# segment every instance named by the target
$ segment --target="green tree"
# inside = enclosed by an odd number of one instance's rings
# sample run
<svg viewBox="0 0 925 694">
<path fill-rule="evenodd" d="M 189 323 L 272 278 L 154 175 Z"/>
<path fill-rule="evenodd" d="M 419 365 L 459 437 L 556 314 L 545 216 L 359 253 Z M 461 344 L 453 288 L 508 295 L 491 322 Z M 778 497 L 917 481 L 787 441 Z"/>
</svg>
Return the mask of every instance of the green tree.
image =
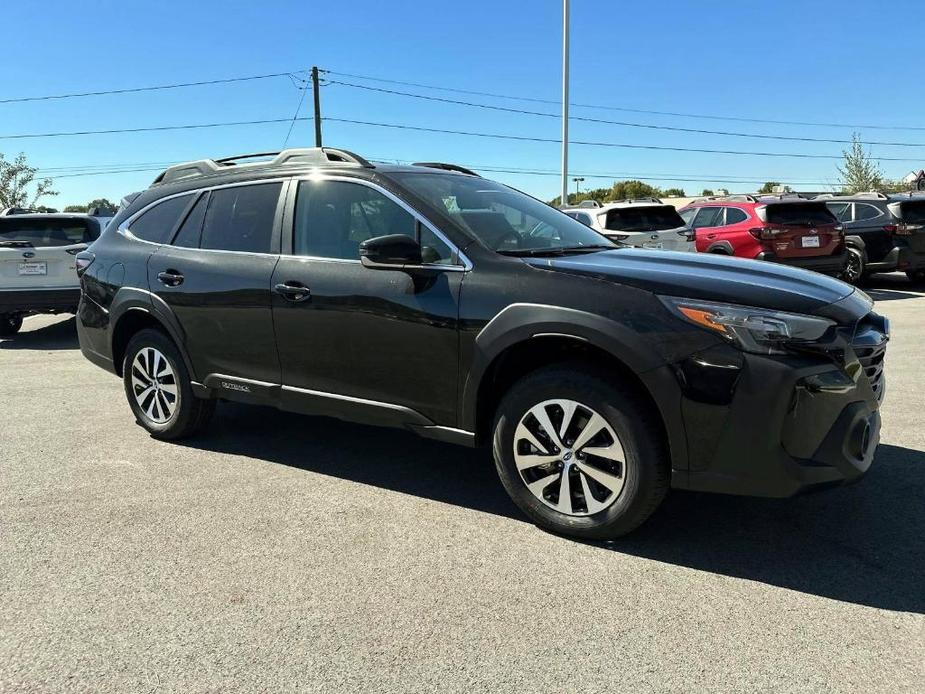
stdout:
<svg viewBox="0 0 925 694">
<path fill-rule="evenodd" d="M 864 150 L 859 133 L 853 133 L 851 147 L 843 151 L 844 159 L 842 166 L 836 167 L 841 178 L 841 184 L 844 192 L 849 194 L 858 192 L 878 190 L 883 187 L 885 182 L 883 174 L 876 162 L 871 159 L 869 152 Z"/>
<path fill-rule="evenodd" d="M 668 188 L 662 191 L 662 196 L 667 197 L 686 197 L 686 194 L 684 190 L 680 188 Z"/>
<path fill-rule="evenodd" d="M 659 188 L 650 185 L 638 180 L 627 180 L 614 183 L 609 198 L 611 200 L 615 200 L 648 197 L 657 197 L 662 194 Z"/>
<path fill-rule="evenodd" d="M 105 198 L 95 199 L 84 205 L 69 205 L 64 208 L 64 212 L 82 213 L 86 213 L 93 208 L 116 209 L 117 205 Z"/>
<path fill-rule="evenodd" d="M 759 193 L 766 194 L 773 193 L 775 187 L 781 184 L 778 182 L 770 181 L 763 184 L 757 191 Z"/>
<path fill-rule="evenodd" d="M 42 197 L 58 195 L 52 188 L 52 180 L 48 178 L 35 180 L 36 168 L 28 165 L 25 154 L 21 152 L 14 160 L 8 161 L 0 153 L 0 208 L 15 207 L 32 208 Z"/>
<path fill-rule="evenodd" d="M 701 194 L 703 196 L 713 196 L 715 192 L 711 189 L 704 188 Z"/>
</svg>

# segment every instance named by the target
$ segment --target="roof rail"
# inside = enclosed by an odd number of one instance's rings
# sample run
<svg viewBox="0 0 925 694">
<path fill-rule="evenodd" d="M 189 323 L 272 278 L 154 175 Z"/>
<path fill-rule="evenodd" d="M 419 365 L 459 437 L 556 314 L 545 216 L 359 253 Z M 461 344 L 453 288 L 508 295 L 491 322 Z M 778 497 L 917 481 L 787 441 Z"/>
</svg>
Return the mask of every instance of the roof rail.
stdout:
<svg viewBox="0 0 925 694">
<path fill-rule="evenodd" d="M 481 177 L 476 172 L 464 167 L 452 163 L 434 162 L 416 162 L 411 165 L 416 166 L 443 170 L 461 173 L 472 176 Z"/>
<path fill-rule="evenodd" d="M 217 159 L 204 159 L 178 164 L 168 168 L 156 177 L 152 185 L 162 184 L 193 177 L 210 175 L 232 166 L 238 166 L 235 162 L 250 159 L 273 157 L 269 162 L 254 162 L 243 166 L 272 167 L 290 164 L 315 165 L 338 163 L 354 164 L 369 168 L 374 168 L 372 164 L 360 156 L 346 150 L 324 147 L 318 148 L 301 148 L 289 149 L 277 152 L 267 152 L 239 155 Z"/>
<path fill-rule="evenodd" d="M 660 204 L 664 204 L 662 200 L 656 197 L 650 196 L 645 196 L 641 197 L 619 199 L 608 201 L 609 204 L 616 203 L 641 203 L 650 202 Z"/>
<path fill-rule="evenodd" d="M 734 195 L 708 196 L 698 198 L 695 202 L 725 201 L 734 202 L 758 202 L 758 198 L 749 194 L 732 194 Z"/>
</svg>

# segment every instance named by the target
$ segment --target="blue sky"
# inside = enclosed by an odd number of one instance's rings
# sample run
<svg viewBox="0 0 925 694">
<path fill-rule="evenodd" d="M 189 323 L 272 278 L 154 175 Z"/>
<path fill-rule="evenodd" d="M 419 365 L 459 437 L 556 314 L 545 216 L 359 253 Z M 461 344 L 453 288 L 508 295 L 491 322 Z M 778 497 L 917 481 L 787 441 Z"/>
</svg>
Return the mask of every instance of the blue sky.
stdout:
<svg viewBox="0 0 925 694">
<path fill-rule="evenodd" d="M 560 92 L 561 8 L 560 0 L 435 2 L 300 1 L 90 2 L 15 3 L 4 9 L 4 59 L 0 65 L 0 99 L 153 85 L 303 70 L 314 64 L 333 71 L 470 90 L 556 100 Z M 572 102 L 584 104 L 746 118 L 911 127 L 922 130 L 859 129 L 864 139 L 925 144 L 925 94 L 915 79 L 925 23 L 922 2 L 891 2 L 888 13 L 874 3 L 740 2 L 615 3 L 598 0 L 572 0 Z M 0 135 L 292 118 L 301 94 L 288 77 L 232 84 L 63 100 L 0 104 Z M 182 131 L 0 140 L 0 151 L 10 158 L 22 150 L 39 169 L 73 174 L 114 166 L 150 164 L 281 148 L 289 128 L 288 123 Z M 757 186 L 741 179 L 818 182 L 796 188 L 819 189 L 838 180 L 833 160 L 572 146 L 570 170 L 615 175 L 586 181 L 584 186 L 609 184 L 613 178 L 639 178 L 697 193 L 704 187 L 750 190 Z M 376 158 L 451 161 L 481 167 L 556 171 L 559 166 L 559 145 L 554 142 L 520 142 L 325 122 L 325 143 Z M 339 118 L 554 139 L 559 138 L 559 119 L 423 101 L 332 84 L 321 89 L 323 115 Z M 842 144 L 804 143 L 666 131 L 573 121 L 571 139 L 669 147 L 840 155 Z M 846 140 L 854 128 L 782 125 L 574 108 L 571 115 L 655 125 Z M 156 171 L 56 178 L 60 195 L 47 203 L 58 207 L 102 196 L 112 199 L 149 185 Z M 556 105 L 434 91 L 329 75 L 333 80 L 557 114 Z M 880 164 L 887 176 L 898 177 L 925 164 L 925 147 L 871 146 L 873 156 L 909 158 Z M 490 176 L 547 199 L 558 193 L 557 177 L 494 172 Z M 297 122 L 289 146 L 312 145 L 312 123 Z"/>
</svg>

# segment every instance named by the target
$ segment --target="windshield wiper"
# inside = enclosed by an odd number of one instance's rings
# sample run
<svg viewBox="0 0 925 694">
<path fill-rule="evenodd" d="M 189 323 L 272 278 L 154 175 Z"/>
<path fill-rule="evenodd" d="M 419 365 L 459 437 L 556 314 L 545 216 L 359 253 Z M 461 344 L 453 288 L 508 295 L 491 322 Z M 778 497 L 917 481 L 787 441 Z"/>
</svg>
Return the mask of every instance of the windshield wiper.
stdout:
<svg viewBox="0 0 925 694">
<path fill-rule="evenodd" d="M 29 248 L 34 247 L 31 241 L 23 241 L 15 240 L 13 241 L 0 241 L 0 247 L 13 248 Z"/>
<path fill-rule="evenodd" d="M 516 257 L 536 257 L 565 255 L 571 253 L 579 253 L 588 251 L 593 252 L 603 250 L 614 250 L 619 246 L 600 244 L 598 245 L 577 246 L 569 247 L 556 247 L 525 249 L 513 249 L 497 250 L 499 254 Z"/>
</svg>

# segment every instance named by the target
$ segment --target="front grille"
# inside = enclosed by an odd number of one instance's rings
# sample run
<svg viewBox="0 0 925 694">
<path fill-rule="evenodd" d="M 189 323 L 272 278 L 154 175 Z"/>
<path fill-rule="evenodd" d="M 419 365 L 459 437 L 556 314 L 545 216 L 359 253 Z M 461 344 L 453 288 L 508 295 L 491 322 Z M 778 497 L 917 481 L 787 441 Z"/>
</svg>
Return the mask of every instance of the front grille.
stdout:
<svg viewBox="0 0 925 694">
<path fill-rule="evenodd" d="M 884 370 L 884 361 L 887 343 L 889 339 L 889 321 L 883 317 L 871 312 L 858 323 L 852 342 L 852 347 L 865 373 L 878 400 L 882 401 L 885 389 Z"/>
<path fill-rule="evenodd" d="M 884 391 L 884 360 L 886 349 L 886 342 L 879 345 L 871 347 L 867 346 L 855 346 L 854 350 L 858 358 L 878 400 L 882 400 Z"/>
</svg>

